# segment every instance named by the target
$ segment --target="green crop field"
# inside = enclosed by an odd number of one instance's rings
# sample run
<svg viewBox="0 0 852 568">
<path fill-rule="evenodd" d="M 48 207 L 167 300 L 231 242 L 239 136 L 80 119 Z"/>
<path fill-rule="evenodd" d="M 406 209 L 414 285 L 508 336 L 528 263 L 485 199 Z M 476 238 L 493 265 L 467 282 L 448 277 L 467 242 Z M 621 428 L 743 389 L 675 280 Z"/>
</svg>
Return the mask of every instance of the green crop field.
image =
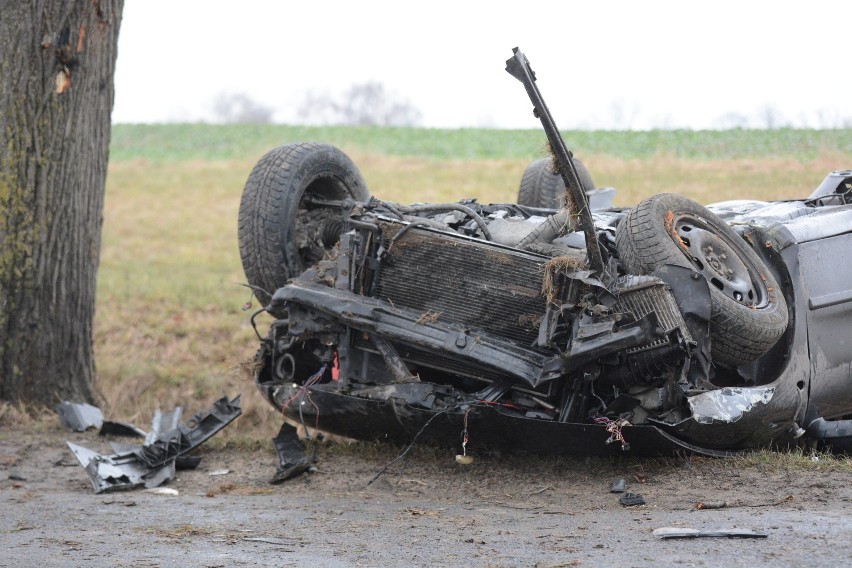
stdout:
<svg viewBox="0 0 852 568">
<path fill-rule="evenodd" d="M 109 417 L 145 424 L 154 408 L 183 404 L 194 411 L 225 394 L 242 393 L 245 412 L 240 428 L 226 430 L 226 435 L 272 436 L 279 420 L 261 399 L 243 369 L 258 344 L 249 322 L 249 312 L 241 309 L 249 300 L 237 249 L 236 221 L 242 186 L 252 166 L 268 148 L 297 141 L 329 142 L 345 150 L 359 166 L 372 194 L 398 202 L 455 200 L 473 196 L 484 202 L 514 201 L 521 174 L 529 161 L 543 156 L 544 136 L 540 131 L 444 130 L 391 128 L 305 128 L 288 126 L 118 125 L 114 128 L 107 188 L 96 316 L 96 355 L 99 387 Z M 852 130 L 781 130 L 765 131 L 688 132 L 684 131 L 621 132 L 566 132 L 566 141 L 591 170 L 597 185 L 617 187 L 616 204 L 626 207 L 655 192 L 676 191 L 705 202 L 736 198 L 780 199 L 807 196 L 829 170 L 852 167 Z"/>
<path fill-rule="evenodd" d="M 282 125 L 248 125 L 170 124 L 166 125 L 117 125 L 113 130 L 111 159 L 121 161 L 143 158 L 151 161 L 218 160 L 238 160 L 257 155 L 274 146 L 301 141 L 320 141 L 363 152 L 389 156 L 431 158 L 443 160 L 529 160 L 538 156 L 545 142 L 542 130 L 426 129 L 375 127 L 306 127 Z M 573 131 L 563 133 L 568 145 L 581 155 L 604 155 L 627 159 L 645 159 L 663 155 L 672 157 L 701 160 L 759 158 L 788 158 L 805 161 L 828 154 L 851 155 L 852 151 L 852 129 L 810 130 L 786 128 L 771 130 L 689 131 L 685 130 L 621 131 Z"/>
</svg>

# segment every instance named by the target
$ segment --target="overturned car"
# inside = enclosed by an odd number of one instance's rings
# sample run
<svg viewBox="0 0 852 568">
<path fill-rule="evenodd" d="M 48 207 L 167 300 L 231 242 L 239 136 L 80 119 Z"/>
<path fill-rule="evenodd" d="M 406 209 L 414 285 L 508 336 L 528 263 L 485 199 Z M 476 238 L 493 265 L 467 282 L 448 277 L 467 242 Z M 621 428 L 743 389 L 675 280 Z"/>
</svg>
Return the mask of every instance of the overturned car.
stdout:
<svg viewBox="0 0 852 568">
<path fill-rule="evenodd" d="M 587 172 L 568 152 L 541 97 L 527 59 L 516 49 L 506 69 L 523 83 L 548 136 L 556 174 L 539 171 L 521 185 L 562 183 L 565 205 L 559 209 L 469 201 L 405 206 L 370 197 L 355 165 L 335 147 L 312 143 L 283 146 L 264 155 L 249 176 L 241 201 L 239 221 L 240 252 L 247 280 L 273 321 L 256 357 L 255 380 L 264 397 L 289 419 L 320 430 L 355 438 L 408 442 L 415 438 L 462 446 L 497 447 L 542 452 L 600 454 L 612 452 L 667 453 L 683 449 L 710 455 L 803 441 L 848 450 L 852 430 L 852 278 L 852 171 L 831 172 L 806 200 L 778 202 L 736 201 L 705 207 L 678 195 L 660 193 L 629 209 L 597 208 Z"/>
</svg>

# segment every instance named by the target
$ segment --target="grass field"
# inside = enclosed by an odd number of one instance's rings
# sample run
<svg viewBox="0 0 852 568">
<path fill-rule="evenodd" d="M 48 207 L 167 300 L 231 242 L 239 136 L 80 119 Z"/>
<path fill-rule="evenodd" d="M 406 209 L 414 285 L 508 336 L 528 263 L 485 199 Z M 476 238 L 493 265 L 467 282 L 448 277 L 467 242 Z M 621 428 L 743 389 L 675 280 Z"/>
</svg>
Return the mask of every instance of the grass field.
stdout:
<svg viewBox="0 0 852 568">
<path fill-rule="evenodd" d="M 242 307 L 249 299 L 237 251 L 236 220 L 242 186 L 252 166 L 267 149 L 286 143 L 311 140 L 334 143 L 348 153 L 360 168 L 372 194 L 397 202 L 444 201 L 476 196 L 482 202 L 514 201 L 521 174 L 529 162 L 543 155 L 544 137 L 539 131 L 439 130 L 359 128 L 303 128 L 279 126 L 119 125 L 114 128 L 106 198 L 95 335 L 99 387 L 110 417 L 145 424 L 154 408 L 183 404 L 192 412 L 224 394 L 242 393 L 245 412 L 238 429 L 226 429 L 226 436 L 270 437 L 278 427 L 278 419 L 257 394 L 240 366 L 252 356 L 258 342 Z M 590 168 L 597 185 L 617 187 L 617 205 L 628 206 L 653 193 L 675 191 L 705 202 L 736 198 L 782 199 L 807 196 L 829 170 L 852 167 L 852 130 L 816 131 L 780 130 L 772 131 L 680 132 L 600 132 L 566 133 L 568 143 Z"/>
</svg>

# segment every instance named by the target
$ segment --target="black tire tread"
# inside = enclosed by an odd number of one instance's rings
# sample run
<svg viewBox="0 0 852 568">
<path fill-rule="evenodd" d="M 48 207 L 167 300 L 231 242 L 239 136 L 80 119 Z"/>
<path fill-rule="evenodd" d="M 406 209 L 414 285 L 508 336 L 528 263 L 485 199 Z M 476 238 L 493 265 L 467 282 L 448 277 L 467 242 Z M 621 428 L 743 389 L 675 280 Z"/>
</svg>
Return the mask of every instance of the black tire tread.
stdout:
<svg viewBox="0 0 852 568">
<path fill-rule="evenodd" d="M 265 306 L 277 288 L 284 285 L 291 275 L 292 258 L 288 258 L 286 243 L 289 237 L 289 230 L 305 187 L 300 187 L 299 168 L 310 160 L 329 159 L 349 170 L 350 178 L 345 185 L 354 199 L 364 199 L 368 196 L 365 184 L 354 164 L 339 150 L 329 145 L 317 143 L 299 143 L 282 146 L 271 150 L 260 159 L 250 173 L 243 191 L 238 216 L 238 245 L 245 275 L 259 301 Z"/>
<path fill-rule="evenodd" d="M 549 157 L 531 162 L 525 170 L 522 176 L 518 192 L 517 203 L 524 206 L 544 208 L 559 209 L 562 205 L 562 199 L 565 192 L 565 186 L 561 176 L 553 172 L 551 167 L 552 161 Z M 587 191 L 595 188 L 590 174 L 580 160 L 574 158 L 573 162 L 582 183 Z"/>
</svg>

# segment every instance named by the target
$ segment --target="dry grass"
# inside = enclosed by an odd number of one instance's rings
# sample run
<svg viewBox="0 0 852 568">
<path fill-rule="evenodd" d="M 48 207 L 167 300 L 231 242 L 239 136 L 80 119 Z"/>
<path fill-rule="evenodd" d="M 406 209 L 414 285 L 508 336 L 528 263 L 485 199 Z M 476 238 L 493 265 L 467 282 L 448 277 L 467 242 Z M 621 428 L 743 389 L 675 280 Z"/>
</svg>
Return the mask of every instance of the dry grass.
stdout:
<svg viewBox="0 0 852 568">
<path fill-rule="evenodd" d="M 719 160 L 690 160 L 659 156 L 651 160 L 627 160 L 605 156 L 591 156 L 583 158 L 598 187 L 611 186 L 617 188 L 615 200 L 616 205 L 628 207 L 653 194 L 667 192 L 682 194 L 703 204 L 731 199 L 781 200 L 806 197 L 822 180 L 827 173 L 848 163 L 848 156 L 826 154 L 812 160 L 802 161 L 774 158 L 723 161 Z"/>
<path fill-rule="evenodd" d="M 21 426 L 32 427 L 38 424 L 48 416 L 55 421 L 55 416 L 50 409 L 39 407 L 30 407 L 21 402 L 16 403 L 0 402 L 0 426 Z"/>
</svg>

